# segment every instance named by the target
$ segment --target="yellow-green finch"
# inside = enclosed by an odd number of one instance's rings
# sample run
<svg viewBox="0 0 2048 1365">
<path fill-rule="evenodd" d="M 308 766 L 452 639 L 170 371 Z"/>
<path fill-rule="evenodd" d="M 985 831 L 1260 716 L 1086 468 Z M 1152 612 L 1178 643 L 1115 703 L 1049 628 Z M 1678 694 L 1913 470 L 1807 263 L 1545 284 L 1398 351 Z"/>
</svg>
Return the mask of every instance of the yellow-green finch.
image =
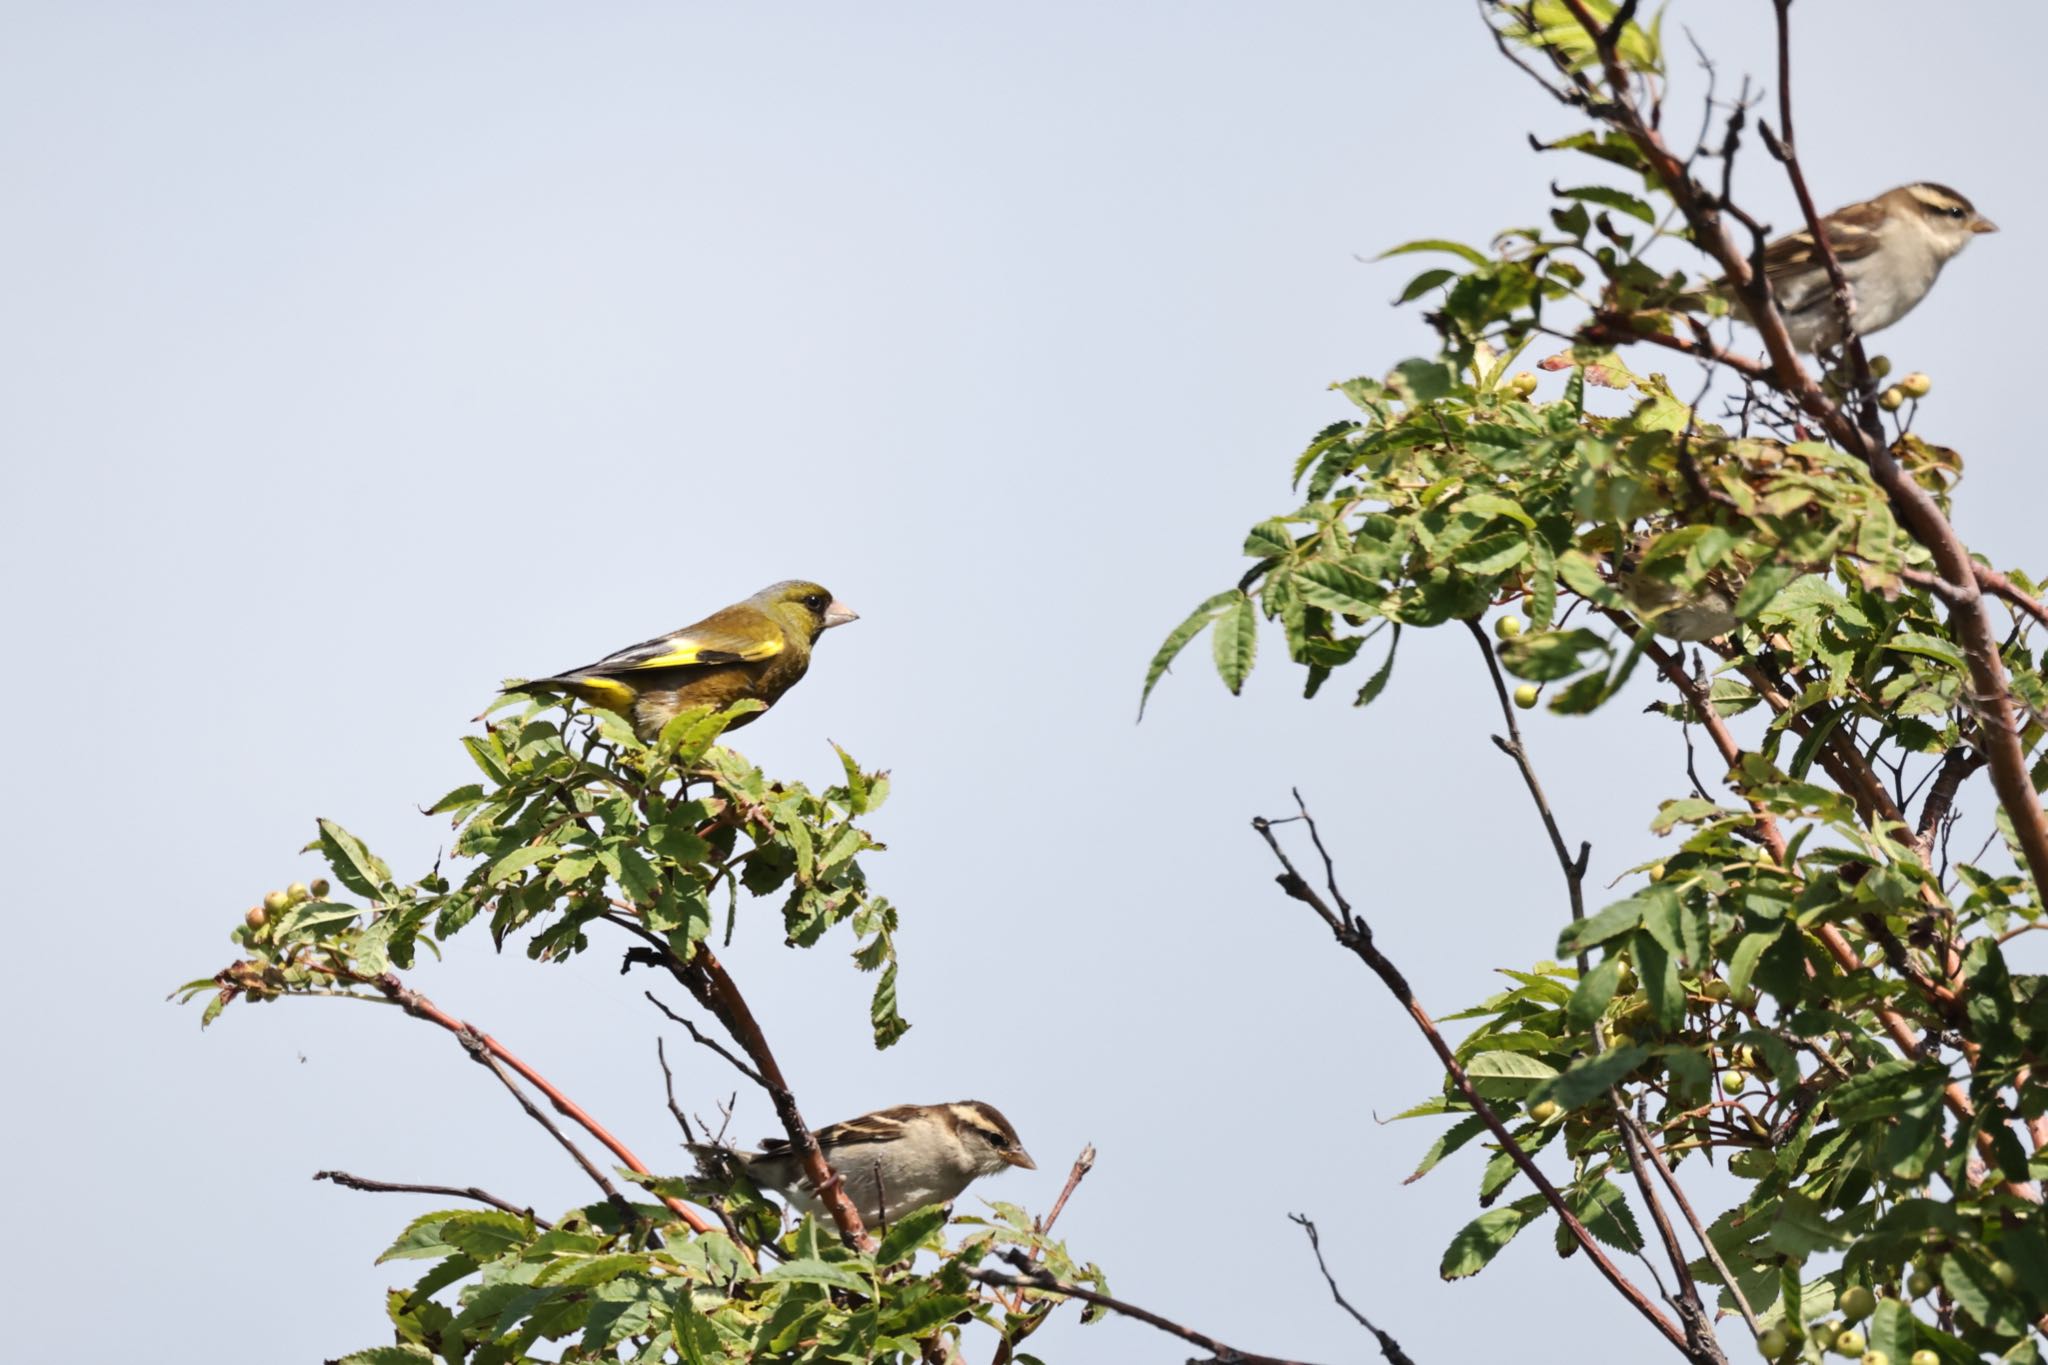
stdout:
<svg viewBox="0 0 2048 1365">
<path fill-rule="evenodd" d="M 678 712 L 701 705 L 722 708 L 749 698 L 771 706 L 807 672 L 813 644 L 824 630 L 858 619 L 856 613 L 815 582 L 788 580 L 772 585 L 687 627 L 621 650 L 588 665 L 509 687 L 507 691 L 558 690 L 627 718 L 642 741 L 652 740 Z M 757 711 L 737 719 L 735 727 L 751 722 Z"/>
</svg>

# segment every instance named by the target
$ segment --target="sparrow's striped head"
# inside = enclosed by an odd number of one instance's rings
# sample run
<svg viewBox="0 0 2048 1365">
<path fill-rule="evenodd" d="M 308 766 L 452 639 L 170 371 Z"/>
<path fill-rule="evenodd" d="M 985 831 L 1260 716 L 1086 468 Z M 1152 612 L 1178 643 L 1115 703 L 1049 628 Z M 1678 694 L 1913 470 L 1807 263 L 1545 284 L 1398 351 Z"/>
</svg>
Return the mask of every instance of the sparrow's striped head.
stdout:
<svg viewBox="0 0 2048 1365">
<path fill-rule="evenodd" d="M 1024 1148 L 1015 1130 L 1005 1117 L 992 1106 L 980 1101 L 962 1101 L 946 1105 L 945 1110 L 964 1143 L 983 1154 L 985 1173 L 992 1173 L 1006 1165 L 1036 1170 L 1035 1162 Z"/>
<path fill-rule="evenodd" d="M 1933 182 L 1919 182 L 1903 187 L 1901 193 L 1940 239 L 1954 239 L 1957 248 L 1970 236 L 1998 231 L 1997 225 L 1981 214 L 1967 197 L 1949 187 Z"/>
</svg>

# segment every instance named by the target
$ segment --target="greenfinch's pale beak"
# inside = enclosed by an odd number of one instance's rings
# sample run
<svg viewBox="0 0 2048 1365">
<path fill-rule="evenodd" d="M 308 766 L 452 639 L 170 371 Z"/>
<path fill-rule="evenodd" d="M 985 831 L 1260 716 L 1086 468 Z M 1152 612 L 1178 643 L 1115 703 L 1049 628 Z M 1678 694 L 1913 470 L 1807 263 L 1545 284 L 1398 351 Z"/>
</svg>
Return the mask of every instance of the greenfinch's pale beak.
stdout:
<svg viewBox="0 0 2048 1365">
<path fill-rule="evenodd" d="M 823 628 L 827 629 L 854 621 L 859 619 L 858 613 L 836 598 L 828 604 L 823 616 Z"/>
<path fill-rule="evenodd" d="M 1003 1154 L 1004 1160 L 1014 1166 L 1029 1170 L 1037 1169 L 1036 1163 L 1024 1149 L 1018 1147 Z"/>
<path fill-rule="evenodd" d="M 1975 214 L 1969 225 L 1971 232 L 1978 234 L 1994 233 L 2000 230 L 1993 221 L 1980 214 Z"/>
</svg>

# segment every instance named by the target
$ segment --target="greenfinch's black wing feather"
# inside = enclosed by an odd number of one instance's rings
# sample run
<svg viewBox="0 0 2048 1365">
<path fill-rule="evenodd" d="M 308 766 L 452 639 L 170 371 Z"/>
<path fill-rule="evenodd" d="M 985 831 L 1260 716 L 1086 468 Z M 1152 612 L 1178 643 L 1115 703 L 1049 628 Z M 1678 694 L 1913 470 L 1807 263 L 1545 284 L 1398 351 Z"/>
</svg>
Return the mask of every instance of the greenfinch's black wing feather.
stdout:
<svg viewBox="0 0 2048 1365">
<path fill-rule="evenodd" d="M 587 674 L 609 674 L 645 670 L 767 661 L 787 647 L 784 633 L 770 617 L 753 607 L 744 604 L 726 608 L 689 627 L 624 648 L 594 663 L 562 675 Z"/>
</svg>

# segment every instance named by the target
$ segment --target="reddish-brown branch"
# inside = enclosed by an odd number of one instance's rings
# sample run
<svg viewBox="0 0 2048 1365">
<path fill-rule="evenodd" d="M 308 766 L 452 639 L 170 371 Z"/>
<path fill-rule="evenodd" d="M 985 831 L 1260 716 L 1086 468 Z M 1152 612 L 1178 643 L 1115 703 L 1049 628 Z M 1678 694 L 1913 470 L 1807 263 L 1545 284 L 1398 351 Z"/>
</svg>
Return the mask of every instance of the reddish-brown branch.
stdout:
<svg viewBox="0 0 2048 1365">
<path fill-rule="evenodd" d="M 705 1008 L 717 1018 L 752 1064 L 749 1074 L 769 1096 L 798 1162 L 820 1203 L 826 1208 L 847 1245 L 866 1252 L 876 1245 L 844 1188 L 842 1177 L 830 1167 L 802 1115 L 762 1029 L 737 986 L 705 942 L 695 944 L 687 961 L 682 960 L 664 939 L 629 917 L 606 917 L 643 940 L 649 947 L 628 952 L 627 963 L 644 962 L 666 969 Z"/>
<path fill-rule="evenodd" d="M 556 1110 L 573 1121 L 609 1150 L 624 1166 L 642 1175 L 652 1175 L 649 1169 L 636 1155 L 576 1103 L 492 1037 L 450 1015 L 421 994 L 408 988 L 394 973 L 386 972 L 378 977 L 360 978 L 402 1007 L 410 1015 L 435 1023 L 469 1045 L 472 1039 L 480 1057 L 487 1054 L 515 1072 L 548 1099 Z M 660 1201 L 695 1233 L 709 1232 L 712 1225 L 681 1201 L 663 1194 Z"/>
</svg>

